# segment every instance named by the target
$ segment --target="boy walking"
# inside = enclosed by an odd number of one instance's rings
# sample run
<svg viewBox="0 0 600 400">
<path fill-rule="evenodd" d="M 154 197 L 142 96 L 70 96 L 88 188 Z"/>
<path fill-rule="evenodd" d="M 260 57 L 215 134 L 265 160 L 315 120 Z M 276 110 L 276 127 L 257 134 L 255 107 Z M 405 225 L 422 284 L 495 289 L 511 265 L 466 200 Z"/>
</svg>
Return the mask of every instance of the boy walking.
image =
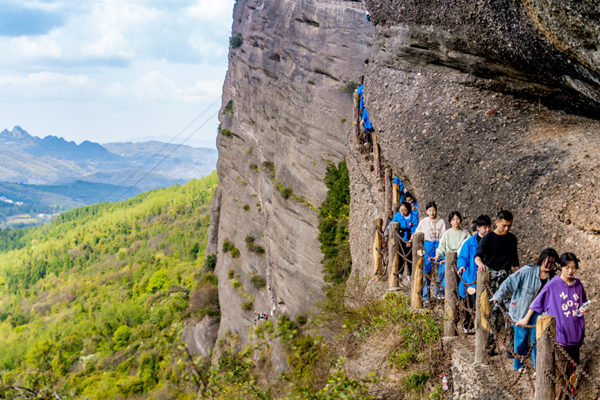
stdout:
<svg viewBox="0 0 600 400">
<path fill-rule="evenodd" d="M 513 224 L 513 216 L 511 212 L 506 210 L 502 210 L 498 214 L 495 222 L 496 226 L 495 230 L 487 235 L 481 240 L 476 253 L 475 261 L 478 271 L 482 271 L 491 270 L 491 290 L 495 293 L 514 268 L 515 270 L 519 268 L 519 262 L 517 250 L 517 238 L 510 231 Z M 500 313 L 499 303 L 492 303 L 492 309 L 491 322 L 497 331 L 499 330 L 498 323 L 498 317 Z M 512 343 L 512 329 L 509 332 L 508 346 Z M 490 331 L 490 339 L 494 338 Z M 504 304 L 505 311 L 507 309 L 506 304 Z M 492 344 L 492 354 L 494 347 Z M 512 356 L 508 352 L 507 356 Z"/>
</svg>

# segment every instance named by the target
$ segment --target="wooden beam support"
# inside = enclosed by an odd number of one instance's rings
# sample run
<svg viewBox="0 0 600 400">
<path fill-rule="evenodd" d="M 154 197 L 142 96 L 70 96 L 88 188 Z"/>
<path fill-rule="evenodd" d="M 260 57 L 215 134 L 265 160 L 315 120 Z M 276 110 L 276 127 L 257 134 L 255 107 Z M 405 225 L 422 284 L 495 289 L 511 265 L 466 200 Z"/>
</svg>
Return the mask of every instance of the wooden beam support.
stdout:
<svg viewBox="0 0 600 400">
<path fill-rule="evenodd" d="M 400 257 L 398 254 L 400 244 L 396 236 L 396 232 L 400 233 L 400 224 L 396 222 L 390 223 L 388 245 L 388 249 L 389 276 L 388 283 L 390 288 L 394 288 L 399 286 L 399 280 L 398 276 L 400 263 L 401 262 Z"/>
<path fill-rule="evenodd" d="M 388 216 L 388 220 L 391 220 L 393 218 L 392 209 L 392 175 L 391 168 L 385 168 L 385 205 L 386 215 Z"/>
<path fill-rule="evenodd" d="M 487 365 L 489 363 L 486 354 L 489 343 L 490 328 L 489 324 L 491 320 L 491 316 L 488 292 L 486 288 L 486 284 L 490 284 L 490 271 L 477 271 L 476 314 L 476 318 L 475 325 L 476 329 L 475 344 L 475 363 L 479 363 Z"/>
<path fill-rule="evenodd" d="M 552 340 L 548 335 L 555 337 L 555 326 L 556 322 L 554 317 L 550 315 L 540 315 L 537 320 L 536 329 L 537 348 L 536 369 L 535 396 L 536 400 L 555 400 L 555 384 L 547 375 L 548 372 L 554 375 L 555 371 L 555 362 L 554 349 Z"/>
<path fill-rule="evenodd" d="M 457 298 L 458 294 L 457 285 L 457 252 L 447 251 L 445 257 L 446 261 L 445 266 L 445 282 L 446 286 L 445 291 L 445 309 L 446 319 L 444 323 L 444 337 L 451 337 L 456 336 L 457 333 L 455 327 L 455 323 L 458 322 L 457 317 Z"/>
<path fill-rule="evenodd" d="M 399 211 L 400 203 L 400 185 L 398 184 L 393 184 L 393 194 L 392 198 L 393 202 L 392 209 L 394 215 Z"/>
<path fill-rule="evenodd" d="M 382 270 L 382 263 L 383 261 L 381 253 L 382 238 L 379 232 L 383 230 L 383 219 L 376 219 L 374 225 L 375 234 L 373 248 L 373 275 L 380 278 Z"/>
<path fill-rule="evenodd" d="M 424 233 L 417 232 L 412 235 L 412 252 L 413 268 L 411 306 L 414 309 L 418 309 L 422 307 L 423 276 L 423 258 L 424 252 L 422 249 L 424 245 Z"/>
</svg>

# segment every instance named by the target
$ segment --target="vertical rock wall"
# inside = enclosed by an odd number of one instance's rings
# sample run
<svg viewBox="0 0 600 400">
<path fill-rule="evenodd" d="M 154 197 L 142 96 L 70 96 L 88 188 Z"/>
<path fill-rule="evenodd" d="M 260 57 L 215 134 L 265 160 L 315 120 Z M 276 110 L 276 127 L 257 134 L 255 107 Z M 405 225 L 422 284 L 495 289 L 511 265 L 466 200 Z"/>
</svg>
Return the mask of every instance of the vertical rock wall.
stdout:
<svg viewBox="0 0 600 400">
<path fill-rule="evenodd" d="M 270 312 L 276 307 L 276 316 L 285 311 L 292 316 L 306 312 L 322 294 L 323 278 L 315 208 L 326 198 L 326 188 L 323 182 L 327 159 L 336 163 L 345 157 L 347 135 L 351 129 L 352 97 L 345 89 L 348 83 L 357 81 L 364 72 L 364 64 L 372 41 L 373 27 L 367 22 L 363 4 L 343 1 L 239 0 L 234 9 L 233 35 L 241 35 L 243 45 L 230 51 L 228 71 L 223 91 L 222 132 L 218 137 L 219 160 L 217 168 L 220 181 L 219 191 L 211 210 L 213 217 L 209 250 L 218 254 L 216 271 L 219 281 L 219 295 L 222 313 L 219 334 L 236 333 L 244 339 L 254 319 L 254 312 Z M 253 274 L 267 279 L 267 289 L 255 288 L 251 281 Z M 265 255 L 247 249 L 246 237 L 254 237 L 254 245 L 264 247 Z M 242 253 L 235 259 L 231 251 L 223 252 L 223 243 L 230 241 Z M 253 300 L 253 310 L 242 310 L 242 303 Z M 281 189 L 291 188 L 293 192 L 286 200 Z M 242 285 L 234 287 L 233 278 Z"/>
</svg>

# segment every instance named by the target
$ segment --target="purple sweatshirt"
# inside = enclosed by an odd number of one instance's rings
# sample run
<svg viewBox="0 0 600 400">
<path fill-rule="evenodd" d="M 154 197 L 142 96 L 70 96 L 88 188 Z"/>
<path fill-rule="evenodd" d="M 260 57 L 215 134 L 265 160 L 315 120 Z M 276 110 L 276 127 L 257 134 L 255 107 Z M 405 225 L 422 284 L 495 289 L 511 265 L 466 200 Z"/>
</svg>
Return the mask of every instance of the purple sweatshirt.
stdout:
<svg viewBox="0 0 600 400">
<path fill-rule="evenodd" d="M 582 283 L 576 277 L 573 285 L 569 285 L 560 278 L 560 276 L 555 276 L 541 291 L 529 308 L 539 313 L 546 313 L 556 318 L 556 338 L 559 344 L 565 347 L 572 347 L 577 348 L 582 346 L 585 333 L 585 321 L 584 317 L 577 317 L 574 313 L 581 305 L 587 301 L 586 293 Z"/>
</svg>

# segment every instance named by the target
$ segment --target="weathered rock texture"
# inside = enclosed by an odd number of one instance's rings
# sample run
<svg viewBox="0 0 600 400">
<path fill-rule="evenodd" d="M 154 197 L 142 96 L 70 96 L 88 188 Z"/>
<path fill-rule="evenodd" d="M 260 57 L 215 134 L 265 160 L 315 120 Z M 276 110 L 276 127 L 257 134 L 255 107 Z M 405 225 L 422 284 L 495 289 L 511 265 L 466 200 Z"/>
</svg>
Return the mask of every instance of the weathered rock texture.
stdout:
<svg viewBox="0 0 600 400">
<path fill-rule="evenodd" d="M 209 357 L 215 345 L 219 326 L 219 322 L 214 317 L 207 316 L 197 323 L 189 323 L 184 329 L 182 333 L 182 341 L 186 342 L 188 349 L 192 355 L 199 355 L 203 357 Z"/>
<path fill-rule="evenodd" d="M 519 252 L 522 265 L 531 260 L 545 247 L 552 246 L 559 252 L 572 251 L 582 259 L 580 276 L 591 299 L 598 296 L 600 278 L 598 257 L 600 253 L 600 196 L 595 186 L 600 184 L 600 161 L 597 156 L 600 145 L 600 102 L 598 49 L 599 37 L 598 2 L 455 0 L 366 0 L 377 29 L 365 86 L 366 104 L 382 146 L 382 163 L 399 175 L 422 205 L 435 199 L 444 218 L 452 210 L 459 210 L 468 222 L 483 212 L 493 217 L 501 208 L 512 210 L 516 217 L 513 231 L 519 239 Z M 359 162 L 349 159 L 352 201 L 350 223 L 353 264 L 365 274 L 371 274 L 372 222 L 376 215 L 364 177 L 368 180 L 381 217 L 385 218 L 381 180 L 371 170 L 371 157 L 356 146 L 352 149 Z M 597 356 L 600 322 L 596 311 L 586 318 L 587 337 L 582 354 L 591 375 L 600 377 L 600 365 Z M 584 398 L 595 398 L 591 385 L 584 381 L 580 395 Z"/>
<path fill-rule="evenodd" d="M 234 12 L 233 35 L 241 34 L 243 45 L 230 51 L 229 66 L 223 93 L 222 128 L 227 134 L 218 136 L 220 196 L 216 196 L 212 211 L 214 227 L 209 249 L 218 253 L 217 271 L 222 314 L 219 335 L 238 334 L 244 340 L 257 312 L 269 312 L 277 306 L 276 316 L 285 311 L 292 316 L 306 312 L 322 294 L 323 278 L 315 208 L 324 200 L 327 191 L 323 181 L 327 160 L 338 162 L 345 157 L 347 135 L 351 129 L 352 97 L 345 89 L 348 83 L 357 81 L 363 73 L 374 29 L 366 20 L 362 5 L 341 1 L 246 0 L 237 2 Z M 245 242 L 249 235 L 266 250 L 264 255 L 249 250 Z M 228 239 L 241 253 L 238 259 L 223 251 L 223 245 Z M 250 279 L 255 273 L 267 279 L 267 288 L 255 288 Z M 253 311 L 242 310 L 242 303 L 253 299 Z M 293 194 L 286 200 L 282 195 L 282 188 L 293 188 Z M 234 288 L 229 270 L 243 287 Z"/>
</svg>

